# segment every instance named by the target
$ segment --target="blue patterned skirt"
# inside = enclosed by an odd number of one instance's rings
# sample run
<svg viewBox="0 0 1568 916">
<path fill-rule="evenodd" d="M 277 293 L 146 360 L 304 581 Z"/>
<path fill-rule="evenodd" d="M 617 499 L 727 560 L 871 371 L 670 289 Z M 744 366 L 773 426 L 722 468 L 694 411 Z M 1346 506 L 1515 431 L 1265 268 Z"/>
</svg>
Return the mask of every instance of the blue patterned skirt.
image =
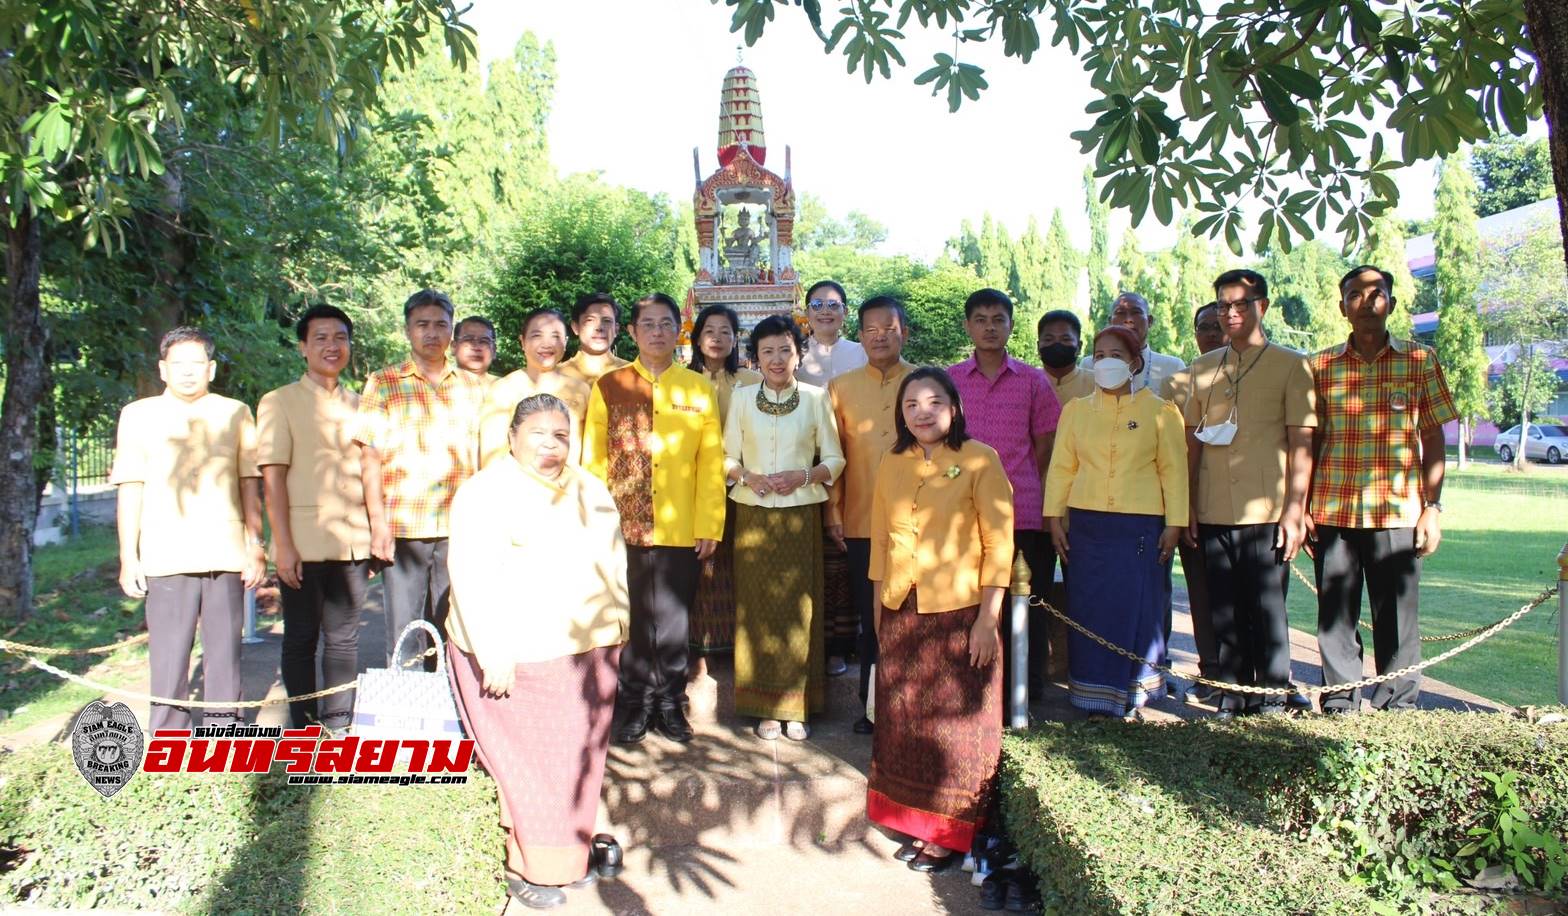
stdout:
<svg viewBox="0 0 1568 916">
<path fill-rule="evenodd" d="M 1165 592 L 1164 566 L 1159 562 L 1158 540 L 1164 528 L 1164 517 L 1070 509 L 1068 534 L 1071 575 L 1068 579 L 1070 618 L 1109 641 L 1144 658 L 1144 663 L 1136 663 L 1104 648 L 1074 631 L 1069 633 L 1069 692 L 1072 705 L 1083 710 L 1119 716 L 1165 694 L 1164 676 L 1150 665 L 1160 662 L 1165 652 L 1163 628 Z"/>
</svg>

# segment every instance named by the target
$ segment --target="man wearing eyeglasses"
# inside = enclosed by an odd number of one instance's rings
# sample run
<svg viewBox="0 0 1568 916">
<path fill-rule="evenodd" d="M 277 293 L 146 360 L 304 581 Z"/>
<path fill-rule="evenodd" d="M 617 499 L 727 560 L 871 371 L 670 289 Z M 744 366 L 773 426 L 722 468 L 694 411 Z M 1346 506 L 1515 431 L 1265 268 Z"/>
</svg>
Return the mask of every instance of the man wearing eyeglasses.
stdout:
<svg viewBox="0 0 1568 916">
<path fill-rule="evenodd" d="M 1110 318 L 1112 324 L 1125 327 L 1132 331 L 1142 349 L 1142 370 L 1131 378 L 1132 392 L 1148 387 L 1157 394 L 1163 391 L 1166 379 L 1186 366 L 1179 357 L 1155 352 L 1147 344 L 1151 315 L 1149 304 L 1143 296 L 1134 292 L 1122 291 L 1114 301 Z M 1092 370 L 1095 361 L 1090 353 L 1081 362 L 1083 369 Z"/>
<path fill-rule="evenodd" d="M 847 314 L 847 299 L 843 287 L 834 280 L 821 280 L 811 286 L 805 295 L 811 332 L 796 372 L 796 380 L 824 388 L 835 378 L 867 364 L 867 356 L 861 344 L 840 336 Z"/>
<path fill-rule="evenodd" d="M 1440 499 L 1445 467 L 1443 426 L 1457 415 L 1435 354 L 1420 344 L 1391 336 L 1386 325 L 1395 306 L 1392 275 L 1374 266 L 1354 267 L 1340 280 L 1340 310 L 1351 326 L 1348 339 L 1311 357 L 1322 419 L 1316 439 L 1317 458 L 1306 525 L 1309 549 L 1313 551 L 1318 587 L 1318 635 L 1324 685 L 1360 680 L 1364 668 L 1359 624 L 1364 581 L 1371 611 L 1377 674 L 1417 664 L 1421 658 L 1417 595 L 1423 558 L 1435 552 L 1441 539 Z M 1378 685 L 1369 698 L 1374 709 L 1414 708 L 1420 687 L 1419 673 Z M 1353 713 L 1360 708 L 1360 689 L 1322 695 L 1324 713 Z"/>
<path fill-rule="evenodd" d="M 454 358 L 460 370 L 486 388 L 498 378 L 488 373 L 496 353 L 496 335 L 494 324 L 488 319 L 481 316 L 468 316 L 458 322 L 454 330 Z"/>
<path fill-rule="evenodd" d="M 632 307 L 631 330 L 639 355 L 630 365 L 605 373 L 592 388 L 585 425 L 583 467 L 605 481 L 616 502 L 627 547 L 627 580 L 630 593 L 630 633 L 620 661 L 620 699 L 626 715 L 615 739 L 627 744 L 643 741 L 651 724 L 670 740 L 684 743 L 693 737 L 682 705 L 687 682 L 689 614 L 695 599 L 701 562 L 712 555 L 723 533 L 725 510 L 724 456 L 715 391 L 706 376 L 674 362 L 681 320 L 678 306 L 667 294 L 655 293 L 638 300 Z"/>
<path fill-rule="evenodd" d="M 1199 357 L 1190 367 L 1190 389 L 1184 409 L 1193 507 L 1188 543 L 1201 545 L 1215 638 L 1217 679 L 1234 684 L 1289 689 L 1290 643 L 1285 603 L 1290 563 L 1304 542 L 1306 498 L 1312 471 L 1312 433 L 1318 422 L 1316 393 L 1306 355 L 1270 342 L 1263 330 L 1263 317 L 1269 305 L 1266 279 L 1251 270 L 1231 270 L 1215 279 L 1216 308 L 1228 345 Z M 1220 700 L 1220 718 L 1228 719 L 1237 713 L 1283 713 L 1287 695 L 1226 694 Z"/>
</svg>

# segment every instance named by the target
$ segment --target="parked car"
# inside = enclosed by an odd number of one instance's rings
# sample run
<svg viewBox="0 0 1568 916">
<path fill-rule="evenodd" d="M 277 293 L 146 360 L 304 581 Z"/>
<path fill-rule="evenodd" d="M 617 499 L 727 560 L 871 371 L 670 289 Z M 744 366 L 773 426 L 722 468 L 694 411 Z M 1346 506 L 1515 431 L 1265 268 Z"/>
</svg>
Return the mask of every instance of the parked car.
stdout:
<svg viewBox="0 0 1568 916">
<path fill-rule="evenodd" d="M 1543 460 L 1550 464 L 1558 464 L 1568 457 L 1568 425 L 1547 424 L 1543 425 L 1531 424 L 1527 445 L 1524 450 L 1525 458 L 1533 460 Z M 1505 463 L 1512 462 L 1518 451 L 1520 427 L 1516 425 L 1498 434 L 1493 444 L 1500 459 Z"/>
</svg>

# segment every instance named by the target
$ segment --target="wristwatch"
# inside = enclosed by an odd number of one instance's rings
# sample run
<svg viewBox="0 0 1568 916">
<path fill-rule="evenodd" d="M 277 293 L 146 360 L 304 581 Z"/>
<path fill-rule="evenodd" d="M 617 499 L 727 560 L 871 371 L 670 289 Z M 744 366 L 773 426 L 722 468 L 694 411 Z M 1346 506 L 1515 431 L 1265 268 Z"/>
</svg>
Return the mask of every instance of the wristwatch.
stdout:
<svg viewBox="0 0 1568 916">
<path fill-rule="evenodd" d="M 1422 509 L 1429 508 L 1435 508 L 1441 513 L 1443 509 L 1441 502 L 1438 500 L 1433 500 L 1429 501 L 1424 501 L 1422 505 Z"/>
</svg>

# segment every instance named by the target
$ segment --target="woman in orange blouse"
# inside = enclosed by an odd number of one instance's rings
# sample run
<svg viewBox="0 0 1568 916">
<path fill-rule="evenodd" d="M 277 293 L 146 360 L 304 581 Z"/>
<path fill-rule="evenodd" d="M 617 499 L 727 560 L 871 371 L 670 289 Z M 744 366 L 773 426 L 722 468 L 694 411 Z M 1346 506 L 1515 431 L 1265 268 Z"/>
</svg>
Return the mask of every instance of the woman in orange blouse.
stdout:
<svg viewBox="0 0 1568 916">
<path fill-rule="evenodd" d="M 911 837 L 895 856 L 917 872 L 940 872 L 967 851 L 990 806 L 1000 757 L 1002 722 L 1002 671 L 998 624 L 1013 554 L 1013 491 L 996 451 L 966 435 L 961 403 L 953 382 L 944 370 L 924 366 L 905 377 L 899 389 L 895 444 L 878 469 L 872 505 L 870 579 L 880 602 L 874 619 L 881 648 L 874 693 L 877 716 L 867 802 L 870 820 Z"/>
</svg>

